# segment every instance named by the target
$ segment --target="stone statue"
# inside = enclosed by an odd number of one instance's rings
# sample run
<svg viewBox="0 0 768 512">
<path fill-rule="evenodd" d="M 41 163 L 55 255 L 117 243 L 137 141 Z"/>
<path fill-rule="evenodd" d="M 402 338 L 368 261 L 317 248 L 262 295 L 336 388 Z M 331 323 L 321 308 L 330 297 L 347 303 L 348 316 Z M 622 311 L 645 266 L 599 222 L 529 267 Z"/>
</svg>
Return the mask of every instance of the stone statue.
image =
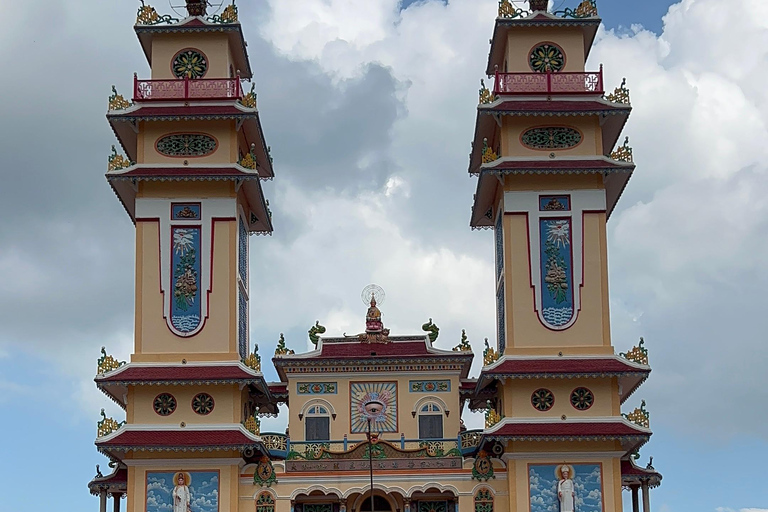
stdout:
<svg viewBox="0 0 768 512">
<path fill-rule="evenodd" d="M 176 476 L 176 484 L 172 492 L 173 502 L 173 512 L 191 512 L 190 504 L 191 502 L 191 495 L 184 472 L 179 472 Z"/>
<path fill-rule="evenodd" d="M 560 502 L 560 512 L 575 512 L 575 487 L 571 475 L 570 467 L 567 465 L 562 465 L 559 472 L 560 474 L 560 478 L 557 486 L 558 498 Z"/>
</svg>

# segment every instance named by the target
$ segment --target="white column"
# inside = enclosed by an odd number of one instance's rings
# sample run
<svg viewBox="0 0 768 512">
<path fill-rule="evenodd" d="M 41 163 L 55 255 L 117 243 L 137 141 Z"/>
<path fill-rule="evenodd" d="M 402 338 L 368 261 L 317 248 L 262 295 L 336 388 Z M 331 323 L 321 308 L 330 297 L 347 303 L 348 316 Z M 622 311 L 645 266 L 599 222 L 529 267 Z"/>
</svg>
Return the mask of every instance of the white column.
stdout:
<svg viewBox="0 0 768 512">
<path fill-rule="evenodd" d="M 643 502 L 643 512 L 650 512 L 650 502 L 649 487 L 648 482 L 643 482 L 642 486 Z"/>
</svg>

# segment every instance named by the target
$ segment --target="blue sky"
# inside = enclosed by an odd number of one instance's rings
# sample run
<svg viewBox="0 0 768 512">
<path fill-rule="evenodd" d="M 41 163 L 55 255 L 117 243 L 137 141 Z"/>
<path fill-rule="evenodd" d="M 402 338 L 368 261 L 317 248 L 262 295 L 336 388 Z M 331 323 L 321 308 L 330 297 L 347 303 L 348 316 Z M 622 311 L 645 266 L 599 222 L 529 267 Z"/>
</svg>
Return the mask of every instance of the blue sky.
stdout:
<svg viewBox="0 0 768 512">
<path fill-rule="evenodd" d="M 252 238 L 252 337 L 268 360 L 281 332 L 296 351 L 307 350 L 306 330 L 319 318 L 331 335 L 359 331 L 365 309 L 357 298 L 364 285 L 374 281 L 388 290 L 383 319 L 393 333 L 414 333 L 431 316 L 441 328 L 439 348 L 455 346 L 464 327 L 478 355 L 485 337 L 495 337 L 492 236 L 466 227 L 474 183 L 465 174 L 479 80 L 485 65 L 496 0 L 417 3 L 399 11 L 396 0 L 347 5 L 336 0 L 261 0 L 239 7 L 256 76 L 262 121 L 275 158 L 277 178 L 264 186 L 274 214 L 276 236 Z M 672 2 L 597 0 L 607 30 L 598 36 L 589 67 L 605 63 L 606 83 L 617 85 L 627 75 L 634 109 L 627 127 L 639 166 L 609 224 L 612 331 L 616 351 L 625 351 L 645 335 L 654 373 L 626 405 L 625 412 L 647 399 L 654 436 L 642 452 L 664 475 L 664 484 L 651 495 L 657 512 L 738 512 L 746 508 L 768 509 L 762 476 L 768 453 L 768 413 L 756 404 L 768 403 L 762 300 L 768 279 L 762 256 L 768 249 L 768 155 L 766 74 L 768 6 L 763 0 L 686 0 L 676 5 L 666 27 L 661 22 Z M 96 391 L 92 381 L 101 345 L 123 360 L 130 355 L 133 325 L 133 228 L 102 177 L 113 138 L 103 116 L 112 83 L 127 96 L 133 72 L 149 72 L 131 27 L 138 2 L 28 0 L 9 4 L 0 22 L 1 64 L 14 79 L 4 85 L 6 101 L 0 102 L 0 172 L 9 186 L 0 187 L 0 405 L 3 409 L 0 478 L 5 490 L 0 512 L 95 510 L 99 503 L 86 490 L 97 463 L 108 469 L 93 445 L 100 407 L 121 420 L 123 413 Z M 266 429 L 281 430 L 281 420 L 267 420 Z M 752 53 L 732 53 L 735 43 L 752 49 Z M 44 69 L 48 79 L 29 80 Z M 268 365 L 266 379 L 277 379 Z"/>
</svg>

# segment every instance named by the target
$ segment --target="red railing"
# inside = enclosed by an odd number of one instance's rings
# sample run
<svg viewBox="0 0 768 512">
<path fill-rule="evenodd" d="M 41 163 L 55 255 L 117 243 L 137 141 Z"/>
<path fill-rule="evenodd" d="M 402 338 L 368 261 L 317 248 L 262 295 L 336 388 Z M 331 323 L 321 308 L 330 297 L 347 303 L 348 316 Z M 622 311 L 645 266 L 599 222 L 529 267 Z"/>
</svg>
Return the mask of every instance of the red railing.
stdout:
<svg viewBox="0 0 768 512">
<path fill-rule="evenodd" d="M 602 66 L 599 72 L 569 72 L 547 73 L 496 73 L 495 78 L 494 94 L 498 95 L 577 94 L 604 94 Z"/>
<path fill-rule="evenodd" d="M 134 74 L 134 101 L 149 101 L 198 100 L 215 100 L 238 99 L 242 97 L 242 89 L 239 76 L 231 79 L 191 79 L 187 78 L 167 80 L 140 80 Z"/>
</svg>

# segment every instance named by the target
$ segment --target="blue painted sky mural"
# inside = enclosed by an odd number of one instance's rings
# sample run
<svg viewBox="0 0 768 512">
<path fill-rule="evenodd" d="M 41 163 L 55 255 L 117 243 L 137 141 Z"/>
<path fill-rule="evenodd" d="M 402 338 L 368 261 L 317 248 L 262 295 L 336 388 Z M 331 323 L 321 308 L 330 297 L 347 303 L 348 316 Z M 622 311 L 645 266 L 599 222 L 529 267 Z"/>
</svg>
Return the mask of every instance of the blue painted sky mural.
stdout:
<svg viewBox="0 0 768 512">
<path fill-rule="evenodd" d="M 190 512 L 218 512 L 218 502 L 219 476 L 218 472 L 211 472 L 193 471 L 185 473 L 191 478 L 188 486 L 190 494 Z M 147 502 L 146 512 L 171 512 L 173 508 L 174 475 L 179 474 L 175 472 L 147 472 Z"/>
<path fill-rule="evenodd" d="M 531 512 L 559 512 L 560 508 L 557 490 L 558 478 L 556 474 L 557 465 L 529 465 L 529 483 Z M 576 496 L 575 504 L 577 512 L 602 512 L 602 491 L 601 468 L 600 464 L 569 464 L 573 469 L 575 473 L 572 477 Z"/>
</svg>

